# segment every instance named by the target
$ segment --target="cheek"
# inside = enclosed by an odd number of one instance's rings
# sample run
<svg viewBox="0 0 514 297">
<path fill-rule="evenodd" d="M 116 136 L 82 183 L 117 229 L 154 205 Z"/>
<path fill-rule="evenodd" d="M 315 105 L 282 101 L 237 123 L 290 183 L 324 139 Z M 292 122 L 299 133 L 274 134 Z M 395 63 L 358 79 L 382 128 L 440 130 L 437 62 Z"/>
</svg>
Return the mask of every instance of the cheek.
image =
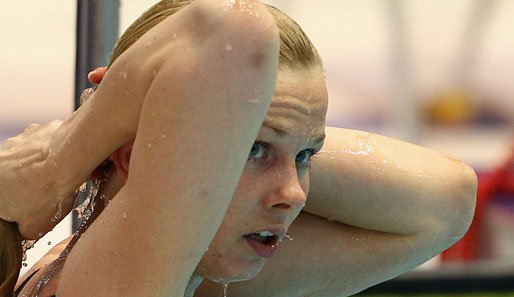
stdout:
<svg viewBox="0 0 514 297">
<path fill-rule="evenodd" d="M 266 183 L 254 173 L 244 170 L 241 176 L 239 181 L 235 192 L 233 196 L 232 203 L 242 201 L 249 203 L 253 198 L 258 197 L 258 195 L 261 191 L 262 185 Z"/>
<path fill-rule="evenodd" d="M 261 196 L 257 190 L 254 182 L 256 180 L 243 173 L 238 184 L 224 218 L 220 230 L 220 237 L 227 235 L 228 231 L 238 234 L 246 230 L 249 224 L 248 219 L 255 216 L 251 214 L 255 212 L 259 205 L 259 200 Z"/>
</svg>

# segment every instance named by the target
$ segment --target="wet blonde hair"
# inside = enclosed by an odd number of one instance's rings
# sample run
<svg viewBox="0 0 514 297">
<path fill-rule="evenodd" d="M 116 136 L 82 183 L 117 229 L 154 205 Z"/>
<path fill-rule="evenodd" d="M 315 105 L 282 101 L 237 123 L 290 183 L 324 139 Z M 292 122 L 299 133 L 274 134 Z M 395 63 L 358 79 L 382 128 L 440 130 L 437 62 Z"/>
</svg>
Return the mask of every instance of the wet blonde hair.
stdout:
<svg viewBox="0 0 514 297">
<path fill-rule="evenodd" d="M 318 66 L 322 67 L 322 61 L 317 51 L 309 39 L 298 24 L 294 20 L 278 9 L 270 5 L 266 5 L 269 11 L 274 19 L 279 30 L 280 40 L 279 64 L 281 69 L 285 68 L 295 70 L 301 68 L 309 68 L 314 66 Z M 124 33 L 118 41 L 113 52 L 110 65 L 126 50 L 140 38 L 145 33 L 165 19 L 192 2 L 194 0 L 162 0 L 143 13 Z"/>
</svg>

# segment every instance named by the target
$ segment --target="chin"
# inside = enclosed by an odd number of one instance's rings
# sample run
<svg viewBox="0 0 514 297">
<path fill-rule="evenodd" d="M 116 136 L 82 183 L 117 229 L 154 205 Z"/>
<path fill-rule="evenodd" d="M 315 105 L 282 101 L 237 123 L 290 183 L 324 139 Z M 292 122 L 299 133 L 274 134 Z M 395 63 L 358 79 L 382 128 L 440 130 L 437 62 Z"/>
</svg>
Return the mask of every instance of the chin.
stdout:
<svg viewBox="0 0 514 297">
<path fill-rule="evenodd" d="M 210 261 L 204 257 L 200 262 L 194 274 L 201 276 L 203 278 L 219 283 L 226 283 L 249 280 L 255 278 L 262 269 L 266 261 L 263 259 L 259 259 L 255 258 L 250 260 L 242 261 L 239 259 L 229 257 L 222 259 L 216 259 L 216 261 Z"/>
</svg>

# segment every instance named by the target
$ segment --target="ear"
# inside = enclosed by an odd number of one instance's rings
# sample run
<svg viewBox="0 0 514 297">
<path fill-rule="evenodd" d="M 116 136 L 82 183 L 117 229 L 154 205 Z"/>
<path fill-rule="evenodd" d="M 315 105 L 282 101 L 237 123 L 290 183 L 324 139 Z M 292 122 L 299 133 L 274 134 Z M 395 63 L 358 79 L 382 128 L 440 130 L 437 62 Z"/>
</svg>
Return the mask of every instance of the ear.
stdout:
<svg viewBox="0 0 514 297">
<path fill-rule="evenodd" d="M 134 140 L 133 140 L 126 143 L 115 151 L 111 156 L 110 158 L 114 163 L 116 167 L 118 174 L 126 181 L 128 177 L 128 175 L 130 160 L 132 149 L 134 142 Z"/>
</svg>

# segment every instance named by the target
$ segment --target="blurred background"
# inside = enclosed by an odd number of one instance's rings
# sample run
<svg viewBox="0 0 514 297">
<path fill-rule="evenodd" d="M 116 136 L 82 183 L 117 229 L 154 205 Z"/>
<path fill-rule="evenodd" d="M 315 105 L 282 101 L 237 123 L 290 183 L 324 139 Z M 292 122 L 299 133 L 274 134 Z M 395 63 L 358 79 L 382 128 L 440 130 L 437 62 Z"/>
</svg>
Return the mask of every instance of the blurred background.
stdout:
<svg viewBox="0 0 514 297">
<path fill-rule="evenodd" d="M 358 1 L 340 0 L 269 0 L 263 1 L 283 10 L 299 23 L 318 49 L 323 59 L 329 94 L 329 105 L 327 125 L 369 131 L 397 138 L 435 149 L 455 157 L 471 165 L 479 175 L 479 198 L 475 220 L 467 236 L 451 248 L 416 270 L 367 292 L 392 292 L 399 297 L 400 293 L 458 291 L 460 282 L 473 291 L 497 290 L 514 292 L 514 84 L 511 80 L 514 76 L 514 0 L 362 0 Z M 77 36 L 77 9 L 80 4 L 88 1 L 33 0 L 19 1 L 0 0 L 0 25 L 2 36 L 0 57 L 0 142 L 23 131 L 29 124 L 67 118 L 74 109 Z M 71 233 L 71 216 L 29 250 L 26 270 L 50 248 Z M 119 3 L 119 32 L 123 32 L 142 12 L 153 4 L 155 0 L 122 0 L 113 2 Z M 103 61 L 109 61 L 106 53 Z"/>
</svg>

